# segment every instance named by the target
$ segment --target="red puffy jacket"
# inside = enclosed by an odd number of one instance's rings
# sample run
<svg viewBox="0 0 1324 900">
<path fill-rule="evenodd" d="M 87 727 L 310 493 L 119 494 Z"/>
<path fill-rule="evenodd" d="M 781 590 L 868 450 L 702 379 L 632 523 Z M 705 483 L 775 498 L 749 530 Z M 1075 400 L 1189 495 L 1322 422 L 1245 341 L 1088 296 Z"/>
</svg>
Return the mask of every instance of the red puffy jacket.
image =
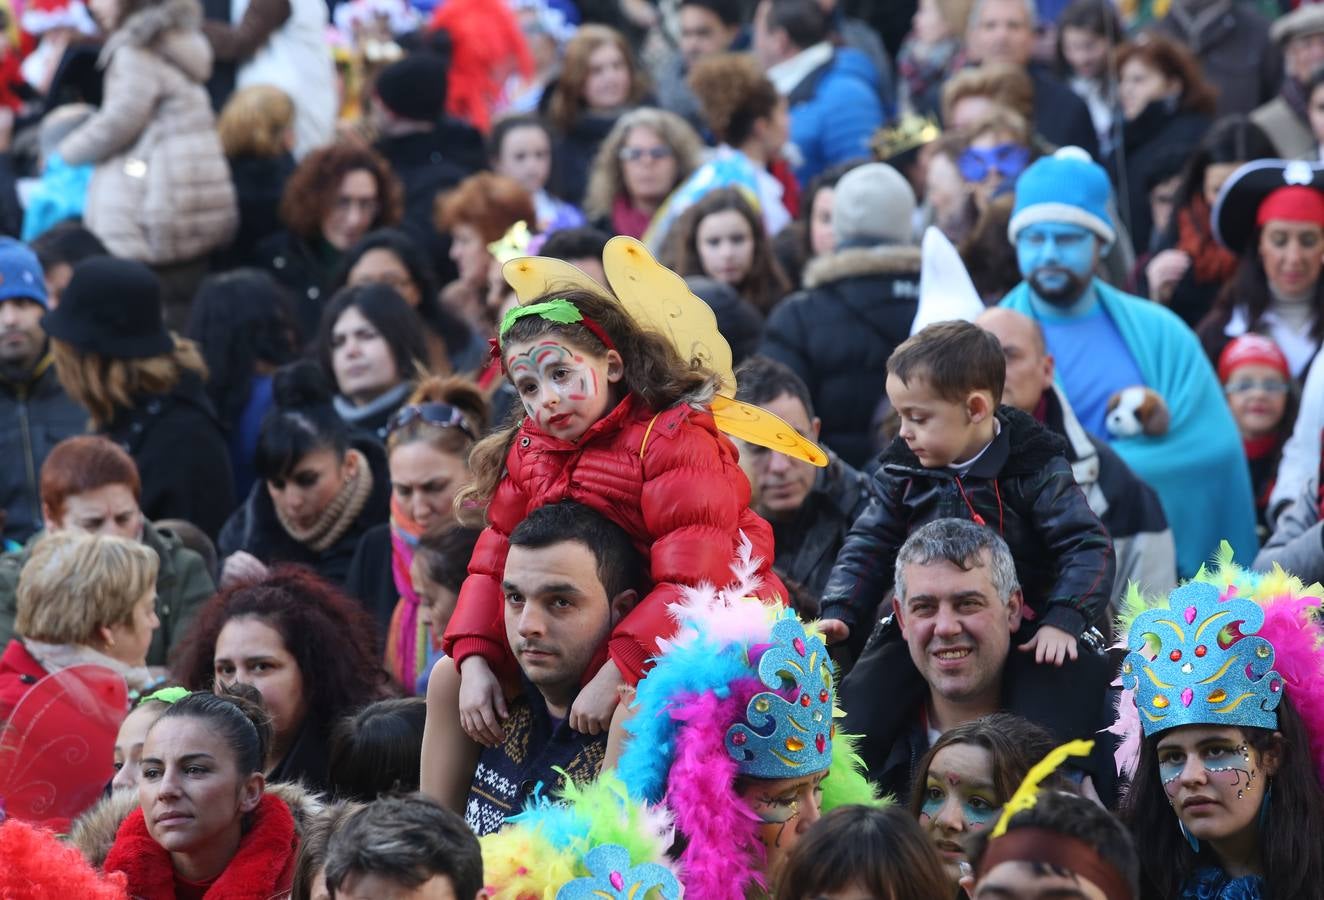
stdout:
<svg viewBox="0 0 1324 900">
<path fill-rule="evenodd" d="M 742 531 L 761 560 L 762 596 L 784 602 L 786 590 L 771 569 L 775 546 L 770 525 L 749 508 L 750 488 L 733 443 L 718 431 L 710 413 L 681 404 L 656 415 L 633 393 L 572 444 L 544 433 L 527 418 L 512 443 L 506 459 L 506 473 L 488 507 L 488 526 L 479 538 L 444 638 L 444 650 L 459 665 L 467 656 L 479 654 L 497 671 L 511 671 L 514 664 L 505 636 L 502 579 L 511 531 L 535 508 L 565 500 L 579 501 L 622 527 L 649 561 L 654 588 L 614 629 L 607 649 L 628 683 L 635 684 L 658 649 L 657 639 L 672 636 L 677 629 L 666 608 L 678 599 L 678 585 L 728 584 Z"/>
</svg>

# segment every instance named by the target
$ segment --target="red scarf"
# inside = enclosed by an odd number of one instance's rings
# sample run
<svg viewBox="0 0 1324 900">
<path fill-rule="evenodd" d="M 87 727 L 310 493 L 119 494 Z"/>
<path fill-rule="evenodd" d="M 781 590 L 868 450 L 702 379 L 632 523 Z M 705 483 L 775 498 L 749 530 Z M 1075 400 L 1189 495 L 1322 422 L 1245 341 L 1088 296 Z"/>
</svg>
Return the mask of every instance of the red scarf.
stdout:
<svg viewBox="0 0 1324 900">
<path fill-rule="evenodd" d="M 241 840 L 237 853 L 203 896 L 208 900 L 265 900 L 290 889 L 298 844 L 293 816 L 285 802 L 272 794 L 265 794 L 254 812 L 252 825 Z M 175 900 L 175 873 L 169 852 L 159 845 L 148 832 L 142 808 L 135 808 L 121 825 L 103 867 L 104 872 L 122 872 L 127 876 L 129 896 L 143 900 Z"/>
<path fill-rule="evenodd" d="M 626 235 L 637 239 L 641 239 L 652 221 L 652 215 L 639 211 L 631 205 L 625 194 L 621 193 L 616 198 L 613 204 L 611 221 L 616 234 Z"/>
<path fill-rule="evenodd" d="M 1178 237 L 1177 248 L 1186 253 L 1192 260 L 1192 274 L 1196 282 L 1204 284 L 1221 283 L 1232 277 L 1238 265 L 1238 256 L 1222 246 L 1213 238 L 1211 228 L 1211 212 L 1202 195 L 1197 194 L 1191 198 L 1190 204 L 1178 211 Z"/>
</svg>

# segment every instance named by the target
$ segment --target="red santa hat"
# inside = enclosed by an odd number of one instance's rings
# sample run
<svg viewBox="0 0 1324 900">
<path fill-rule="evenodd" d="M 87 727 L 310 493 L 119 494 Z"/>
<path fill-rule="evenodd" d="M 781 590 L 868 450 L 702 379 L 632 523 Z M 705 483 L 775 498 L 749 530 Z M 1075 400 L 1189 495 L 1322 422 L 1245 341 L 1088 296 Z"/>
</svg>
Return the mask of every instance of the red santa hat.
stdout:
<svg viewBox="0 0 1324 900">
<path fill-rule="evenodd" d="M 22 29 L 35 37 L 57 28 L 72 28 L 89 35 L 96 34 L 98 29 L 87 8 L 81 0 L 26 0 L 20 20 Z"/>
<path fill-rule="evenodd" d="M 1275 370 L 1287 380 L 1291 377 L 1289 365 L 1285 356 L 1274 341 L 1267 337 L 1252 333 L 1237 337 L 1224 348 L 1219 357 L 1217 368 L 1220 381 L 1225 384 L 1237 368 L 1249 365 L 1261 365 Z"/>
</svg>

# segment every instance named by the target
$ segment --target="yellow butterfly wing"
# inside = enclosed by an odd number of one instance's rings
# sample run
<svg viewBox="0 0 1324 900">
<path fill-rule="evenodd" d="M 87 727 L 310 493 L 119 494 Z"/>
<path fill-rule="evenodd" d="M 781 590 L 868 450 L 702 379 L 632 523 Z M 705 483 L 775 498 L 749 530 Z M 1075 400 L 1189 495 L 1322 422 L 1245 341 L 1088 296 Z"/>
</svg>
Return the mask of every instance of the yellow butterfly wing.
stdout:
<svg viewBox="0 0 1324 900">
<path fill-rule="evenodd" d="M 605 288 L 580 268 L 562 260 L 545 257 L 523 256 L 504 263 L 502 267 L 502 275 L 516 295 L 520 305 L 528 305 L 536 300 L 561 290 L 572 289 L 582 290 L 602 296 L 610 296 Z"/>
<path fill-rule="evenodd" d="M 781 418 L 763 408 L 718 394 L 713 400 L 710 407 L 717 427 L 723 432 L 746 441 L 822 467 L 828 464 L 828 457 L 817 445 L 804 437 Z"/>
<path fill-rule="evenodd" d="M 613 292 L 635 321 L 645 328 L 669 337 L 682 357 L 687 360 L 700 360 L 704 366 L 719 375 L 723 393 L 734 393 L 735 387 L 730 347 L 718 329 L 716 319 L 709 305 L 693 294 L 682 278 L 655 260 L 642 242 L 626 236 L 616 236 L 607 243 L 603 256 L 604 269 Z"/>
</svg>

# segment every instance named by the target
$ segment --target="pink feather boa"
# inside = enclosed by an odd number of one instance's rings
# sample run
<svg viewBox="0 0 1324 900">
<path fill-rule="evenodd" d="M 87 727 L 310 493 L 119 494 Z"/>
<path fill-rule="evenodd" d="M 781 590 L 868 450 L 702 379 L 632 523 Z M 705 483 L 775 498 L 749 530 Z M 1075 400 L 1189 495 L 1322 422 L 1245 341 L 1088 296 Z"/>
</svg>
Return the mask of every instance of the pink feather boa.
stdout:
<svg viewBox="0 0 1324 900">
<path fill-rule="evenodd" d="M 1292 704 L 1302 719 L 1309 737 L 1311 754 L 1322 783 L 1324 783 L 1324 659 L 1320 650 L 1321 630 L 1314 618 L 1320 603 L 1318 598 L 1283 598 L 1264 602 L 1265 620 L 1258 633 L 1275 647 L 1274 668 L 1283 678 Z"/>
<path fill-rule="evenodd" d="M 719 699 L 711 691 L 676 702 L 669 714 L 682 724 L 677 732 L 675 759 L 668 775 L 666 803 L 675 816 L 676 827 L 689 841 L 681 856 L 682 876 L 687 895 L 712 900 L 743 900 L 751 885 L 766 886 L 762 871 L 767 855 L 758 834 L 758 818 L 733 790 L 739 769 L 725 748 L 725 733 L 732 723 L 743 718 L 748 701 L 763 688 L 755 678 L 734 681 L 725 699 Z"/>
</svg>

